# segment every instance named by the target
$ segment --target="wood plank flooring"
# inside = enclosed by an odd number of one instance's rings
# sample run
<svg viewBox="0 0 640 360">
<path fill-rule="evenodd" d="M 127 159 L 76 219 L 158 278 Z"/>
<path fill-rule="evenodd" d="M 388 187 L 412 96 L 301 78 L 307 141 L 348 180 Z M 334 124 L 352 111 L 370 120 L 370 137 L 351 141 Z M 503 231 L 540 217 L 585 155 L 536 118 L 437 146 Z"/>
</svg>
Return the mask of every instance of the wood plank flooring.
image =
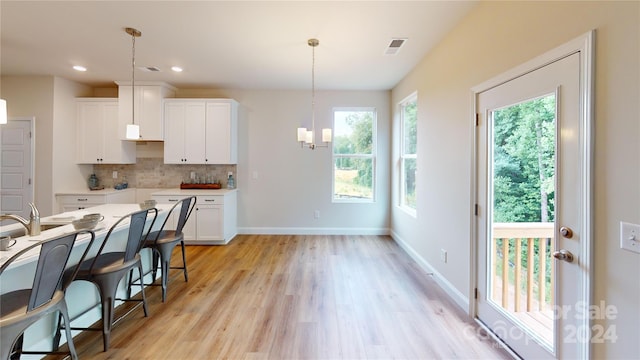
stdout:
<svg viewBox="0 0 640 360">
<path fill-rule="evenodd" d="M 145 319 L 141 307 L 117 324 L 112 331 L 110 351 L 103 353 L 101 332 L 86 332 L 75 339 L 80 359 L 459 359 L 511 359 L 510 355 L 488 337 L 393 240 L 385 236 L 331 236 L 239 235 L 228 246 L 187 246 L 189 281 L 185 283 L 180 270 L 171 270 L 166 304 L 161 303 L 160 287 L 148 287 L 146 291 L 151 315 Z M 177 247 L 173 259 L 177 265 L 180 256 Z"/>
</svg>

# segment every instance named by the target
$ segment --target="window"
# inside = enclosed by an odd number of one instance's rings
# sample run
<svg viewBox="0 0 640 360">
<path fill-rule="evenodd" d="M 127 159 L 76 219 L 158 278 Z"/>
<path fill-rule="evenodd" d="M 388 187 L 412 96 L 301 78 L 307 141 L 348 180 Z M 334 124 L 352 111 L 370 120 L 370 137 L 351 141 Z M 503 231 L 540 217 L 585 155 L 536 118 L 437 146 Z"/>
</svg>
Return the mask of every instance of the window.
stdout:
<svg viewBox="0 0 640 360">
<path fill-rule="evenodd" d="M 417 95 L 413 94 L 402 102 L 400 104 L 400 125 L 401 133 L 400 170 L 400 206 L 405 209 L 415 214 L 416 208 L 416 191 L 417 147 Z"/>
<path fill-rule="evenodd" d="M 375 152 L 376 114 L 375 109 L 367 108 L 357 108 L 355 109 L 334 109 L 334 122 L 333 161 L 334 166 L 333 179 L 333 202 L 374 202 L 375 166 Z"/>
</svg>

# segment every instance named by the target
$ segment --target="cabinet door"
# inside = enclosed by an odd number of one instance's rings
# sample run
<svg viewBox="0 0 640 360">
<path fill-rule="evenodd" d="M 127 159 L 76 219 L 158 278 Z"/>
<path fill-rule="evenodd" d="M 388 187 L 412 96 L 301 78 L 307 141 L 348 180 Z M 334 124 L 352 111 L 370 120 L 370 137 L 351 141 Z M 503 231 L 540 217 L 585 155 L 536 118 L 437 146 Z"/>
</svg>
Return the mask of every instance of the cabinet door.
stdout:
<svg viewBox="0 0 640 360">
<path fill-rule="evenodd" d="M 165 163 L 184 164 L 204 164 L 204 149 L 205 135 L 204 131 L 205 115 L 205 109 L 204 102 L 190 101 L 172 101 L 165 102 L 165 122 L 166 132 L 164 150 Z"/>
<path fill-rule="evenodd" d="M 197 205 L 197 210 L 196 214 L 197 218 L 196 225 L 197 240 L 201 241 L 216 240 L 224 240 L 223 222 L 224 216 L 223 217 L 224 205 Z"/>
<path fill-rule="evenodd" d="M 164 139 L 163 123 L 162 90 L 160 86 L 136 86 L 136 96 L 139 100 L 139 110 L 140 140 L 148 140 L 163 141 Z"/>
<path fill-rule="evenodd" d="M 164 136 L 163 131 L 164 127 L 163 122 L 163 104 L 162 87 L 154 85 L 135 85 L 135 109 L 132 109 L 132 99 L 131 86 L 119 86 L 118 90 L 119 108 L 119 114 L 120 122 L 126 125 L 132 123 L 132 110 L 134 110 L 135 124 L 140 125 L 140 140 L 159 141 L 164 141 Z M 125 139 L 124 127 L 122 131 L 119 135 L 120 139 Z"/>
<path fill-rule="evenodd" d="M 196 239 L 196 224 L 197 220 L 196 211 L 195 208 L 190 217 L 187 221 L 183 229 L 184 239 L 186 241 L 192 241 Z M 152 196 L 153 199 L 162 204 L 174 204 L 180 200 L 180 196 L 170 196 L 161 195 L 157 196 Z M 176 208 L 170 217 L 166 225 L 166 229 L 175 230 L 177 225 L 180 209 Z"/>
<path fill-rule="evenodd" d="M 100 163 L 103 156 L 103 107 L 101 103 L 97 102 L 83 102 L 77 102 L 77 120 L 78 124 L 77 139 L 77 163 L 84 164 L 91 164 Z"/>
<path fill-rule="evenodd" d="M 184 164 L 185 159 L 184 150 L 186 112 L 185 111 L 185 104 L 180 102 L 165 102 L 165 128 L 166 130 L 164 148 L 164 163 L 169 164 Z"/>
<path fill-rule="evenodd" d="M 119 127 L 118 115 L 119 117 L 119 107 L 117 102 L 110 103 L 104 103 L 102 106 L 102 117 L 103 125 L 102 129 L 103 157 L 101 163 L 108 163 L 112 164 L 125 163 L 136 163 L 135 148 L 135 143 L 122 141 L 119 136 L 120 130 L 125 131 Z"/>
<path fill-rule="evenodd" d="M 184 150 L 186 163 L 193 164 L 205 164 L 205 106 L 204 102 L 190 102 L 186 104 L 186 114 L 184 126 L 185 126 L 184 133 Z"/>
<path fill-rule="evenodd" d="M 206 160 L 207 164 L 232 164 L 237 163 L 236 146 L 237 131 L 236 130 L 237 122 L 235 118 L 235 110 L 234 105 L 230 102 L 207 102 L 206 113 Z"/>
</svg>

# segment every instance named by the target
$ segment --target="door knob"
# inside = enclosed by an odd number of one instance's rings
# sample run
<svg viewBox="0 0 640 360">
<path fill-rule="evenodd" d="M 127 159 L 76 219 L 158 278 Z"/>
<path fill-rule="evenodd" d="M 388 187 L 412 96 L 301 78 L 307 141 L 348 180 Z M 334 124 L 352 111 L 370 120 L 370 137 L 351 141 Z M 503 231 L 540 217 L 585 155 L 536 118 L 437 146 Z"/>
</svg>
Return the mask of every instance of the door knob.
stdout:
<svg viewBox="0 0 640 360">
<path fill-rule="evenodd" d="M 574 261 L 574 255 L 569 251 L 565 249 L 562 249 L 558 251 L 554 251 L 552 254 L 555 259 L 559 260 L 563 260 L 570 263 Z"/>
<path fill-rule="evenodd" d="M 564 226 L 560 228 L 560 233 L 563 237 L 568 238 L 572 238 L 573 235 L 573 231 L 569 228 Z"/>
</svg>

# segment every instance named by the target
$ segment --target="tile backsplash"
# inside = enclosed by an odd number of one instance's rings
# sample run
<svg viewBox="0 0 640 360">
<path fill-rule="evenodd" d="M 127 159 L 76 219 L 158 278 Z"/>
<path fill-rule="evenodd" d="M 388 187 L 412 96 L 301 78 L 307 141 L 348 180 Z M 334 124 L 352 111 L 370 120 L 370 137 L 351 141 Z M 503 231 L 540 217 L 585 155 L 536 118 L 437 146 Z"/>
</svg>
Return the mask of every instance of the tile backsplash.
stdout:
<svg viewBox="0 0 640 360">
<path fill-rule="evenodd" d="M 237 165 L 193 165 L 171 164 L 164 164 L 162 158 L 153 157 L 151 158 L 137 158 L 137 163 L 128 165 L 110 164 L 101 164 L 93 166 L 93 171 L 99 179 L 101 184 L 108 188 L 112 188 L 117 183 L 122 183 L 126 176 L 129 187 L 142 188 L 174 188 L 179 187 L 182 182 L 189 182 L 191 172 L 195 172 L 198 177 L 202 179 L 220 180 L 224 188 L 228 174 L 231 171 L 237 183 L 236 168 Z M 114 171 L 117 171 L 118 178 L 114 180 L 112 176 Z"/>
</svg>

